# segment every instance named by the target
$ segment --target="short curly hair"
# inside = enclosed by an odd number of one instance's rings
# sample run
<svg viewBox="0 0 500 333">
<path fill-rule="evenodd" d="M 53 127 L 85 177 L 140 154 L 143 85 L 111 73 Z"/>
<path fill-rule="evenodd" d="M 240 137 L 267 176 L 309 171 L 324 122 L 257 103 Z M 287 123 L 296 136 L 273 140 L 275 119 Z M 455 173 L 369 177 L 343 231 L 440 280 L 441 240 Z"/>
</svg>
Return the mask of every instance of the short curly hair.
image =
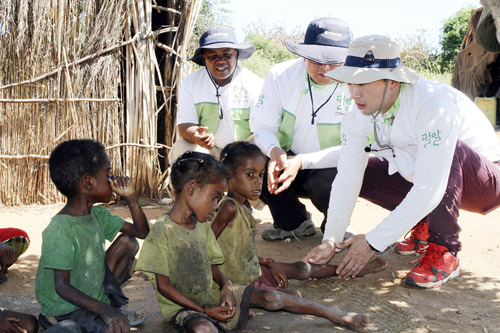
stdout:
<svg viewBox="0 0 500 333">
<path fill-rule="evenodd" d="M 254 144 L 247 141 L 236 141 L 225 146 L 221 152 L 220 159 L 230 174 L 234 176 L 236 169 L 248 159 L 252 157 L 263 157 L 266 162 L 267 160 L 267 156 L 263 154 L 261 150 Z"/>
<path fill-rule="evenodd" d="M 77 183 L 81 180 L 83 176 L 87 174 L 95 176 L 108 158 L 103 145 L 99 142 L 88 139 L 78 139 L 65 141 L 57 145 L 51 153 L 49 160 L 49 168 L 50 176 L 57 189 L 64 195 L 69 198 L 74 197 L 78 192 Z"/>
<path fill-rule="evenodd" d="M 223 180 L 227 180 L 227 173 L 225 168 L 222 164 L 209 154 L 193 151 L 187 151 L 176 159 L 171 168 L 171 184 L 175 193 L 180 194 L 183 188 L 190 180 L 194 180 L 202 186 L 205 184 L 214 184 Z"/>
</svg>

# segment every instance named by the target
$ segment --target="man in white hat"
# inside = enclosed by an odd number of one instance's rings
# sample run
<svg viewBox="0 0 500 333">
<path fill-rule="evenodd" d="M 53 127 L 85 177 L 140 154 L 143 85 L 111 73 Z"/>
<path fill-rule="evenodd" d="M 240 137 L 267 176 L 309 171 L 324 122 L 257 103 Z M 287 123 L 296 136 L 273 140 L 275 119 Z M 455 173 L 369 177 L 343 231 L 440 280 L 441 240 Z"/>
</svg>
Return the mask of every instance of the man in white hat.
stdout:
<svg viewBox="0 0 500 333">
<path fill-rule="evenodd" d="M 250 107 L 256 103 L 264 80 L 238 64 L 238 59 L 247 59 L 252 55 L 255 49 L 253 45 L 237 43 L 233 29 L 222 27 L 216 27 L 208 30 L 200 37 L 199 46 L 190 60 L 203 67 L 192 73 L 182 82 L 177 115 L 177 124 L 179 133 L 181 137 L 173 146 L 170 156 L 171 161 L 186 151 L 193 150 L 209 153 L 218 159 L 222 148 L 231 142 L 247 139 L 251 134 L 249 123 Z"/>
<path fill-rule="evenodd" d="M 410 238 L 397 244 L 396 250 L 402 254 L 425 253 L 418 264 L 406 275 L 406 284 L 426 288 L 437 287 L 461 274 L 457 253 L 462 248 L 458 237 L 461 230 L 457 222 L 460 209 L 485 214 L 500 206 L 500 151 L 497 137 L 489 121 L 470 99 L 457 90 L 447 85 L 422 79 L 414 72 L 400 64 L 400 47 L 394 39 L 383 36 L 373 35 L 359 38 L 351 42 L 345 66 L 326 74 L 337 81 L 347 83 L 356 108 L 342 120 L 342 147 L 337 176 L 333 182 L 325 234 L 322 242 L 304 257 L 304 261 L 312 263 L 327 263 L 335 254 L 335 248 L 349 248 L 338 267 L 339 278 L 355 277 L 376 252 L 383 251 L 415 226 Z M 386 218 L 367 234 L 359 234 L 343 242 L 344 233 L 349 223 L 358 195 L 392 211 Z M 328 162 L 327 153 L 323 152 L 323 159 L 316 167 Z"/>
<path fill-rule="evenodd" d="M 275 225 L 261 234 L 264 240 L 279 240 L 287 238 L 314 235 L 316 231 L 310 215 L 298 197 L 308 197 L 317 208 L 326 215 L 331 184 L 337 172 L 336 168 L 330 167 L 319 170 L 298 170 L 293 168 L 295 164 L 287 164 L 287 156 L 304 154 L 335 146 L 340 150 L 340 122 L 343 116 L 352 106 L 346 86 L 336 83 L 324 74 L 344 64 L 351 35 L 348 25 L 343 21 L 332 18 L 321 18 L 311 22 L 306 31 L 304 43 L 294 43 L 286 41 L 287 48 L 302 58 L 283 62 L 273 67 L 267 77 L 258 104 L 251 110 L 250 125 L 255 135 L 255 142 L 270 159 L 267 170 L 267 182 L 264 183 L 261 198 L 269 206 Z M 303 164 L 308 165 L 304 159 Z"/>
</svg>

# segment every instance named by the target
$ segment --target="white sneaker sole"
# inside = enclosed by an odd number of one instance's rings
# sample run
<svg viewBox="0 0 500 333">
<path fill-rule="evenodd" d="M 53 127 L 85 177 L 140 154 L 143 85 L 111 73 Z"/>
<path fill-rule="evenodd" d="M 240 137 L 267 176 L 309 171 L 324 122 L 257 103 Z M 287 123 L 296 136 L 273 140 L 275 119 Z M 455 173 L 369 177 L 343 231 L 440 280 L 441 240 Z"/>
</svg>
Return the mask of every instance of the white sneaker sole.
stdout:
<svg viewBox="0 0 500 333">
<path fill-rule="evenodd" d="M 442 286 L 444 284 L 451 279 L 455 278 L 461 275 L 462 272 L 459 264 L 456 269 L 449 275 L 445 278 L 439 281 L 424 283 L 420 283 L 415 282 L 413 278 L 410 277 L 405 279 L 405 283 L 410 286 L 418 287 L 423 288 L 434 288 Z"/>
<path fill-rule="evenodd" d="M 395 251 L 395 252 L 401 255 L 418 255 L 423 254 L 427 251 L 428 245 L 423 248 L 417 252 L 417 250 L 406 251 L 402 251 L 398 250 L 397 246 L 396 244 Z"/>
</svg>

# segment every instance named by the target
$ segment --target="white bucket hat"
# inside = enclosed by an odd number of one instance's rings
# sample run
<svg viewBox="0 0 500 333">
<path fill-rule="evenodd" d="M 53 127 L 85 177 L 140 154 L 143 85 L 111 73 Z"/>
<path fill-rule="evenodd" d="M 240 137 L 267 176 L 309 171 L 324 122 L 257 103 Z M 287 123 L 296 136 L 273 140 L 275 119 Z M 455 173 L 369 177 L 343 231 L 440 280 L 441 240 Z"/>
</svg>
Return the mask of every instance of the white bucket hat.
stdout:
<svg viewBox="0 0 500 333">
<path fill-rule="evenodd" d="M 192 57 L 188 59 L 201 66 L 205 65 L 201 56 L 203 49 L 222 49 L 226 48 L 235 49 L 238 51 L 238 59 L 249 59 L 255 50 L 255 45 L 237 43 L 234 31 L 232 29 L 225 27 L 215 27 L 210 29 L 209 29 L 203 33 L 199 40 L 199 46 Z"/>
<path fill-rule="evenodd" d="M 325 74 L 327 76 L 338 82 L 345 83 L 362 84 L 384 79 L 413 84 L 417 81 L 419 77 L 417 73 L 407 67 L 401 66 L 400 53 L 400 47 L 397 41 L 392 37 L 377 35 L 368 35 L 354 40 L 350 43 L 346 60 L 344 66 L 338 68 Z"/>
<path fill-rule="evenodd" d="M 316 62 L 322 64 L 328 64 L 343 63 L 346 57 L 349 44 L 351 41 L 351 32 L 347 23 L 339 19 L 328 17 L 313 20 L 308 26 L 303 43 L 296 43 L 286 40 L 285 43 L 289 51 L 299 56 Z"/>
</svg>

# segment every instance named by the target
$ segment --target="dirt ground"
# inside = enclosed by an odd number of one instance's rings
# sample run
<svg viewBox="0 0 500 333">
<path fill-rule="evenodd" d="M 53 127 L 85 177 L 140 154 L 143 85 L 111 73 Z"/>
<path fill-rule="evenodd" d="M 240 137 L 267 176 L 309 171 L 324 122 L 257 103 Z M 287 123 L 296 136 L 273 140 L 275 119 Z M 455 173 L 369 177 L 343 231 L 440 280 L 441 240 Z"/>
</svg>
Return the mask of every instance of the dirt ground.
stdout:
<svg viewBox="0 0 500 333">
<path fill-rule="evenodd" d="M 463 272 L 460 278 L 452 280 L 441 288 L 430 290 L 424 290 L 405 286 L 404 278 L 417 256 L 398 256 L 392 247 L 378 256 L 386 259 L 389 265 L 387 269 L 381 272 L 352 280 L 335 282 L 368 290 L 396 306 L 407 310 L 412 317 L 419 320 L 432 331 L 441 332 L 500 332 L 500 209 L 485 216 L 462 212 L 460 219 L 462 230 L 461 237 L 463 248 L 459 255 Z M 31 238 L 31 245 L 28 250 L 8 272 L 8 281 L 0 286 L 0 296 L 35 296 L 34 288 L 35 276 L 41 248 L 41 232 L 48 224 L 51 217 L 61 209 L 62 204 L 12 207 L 0 206 L 0 227 L 14 226 L 26 230 Z M 320 231 L 314 236 L 289 242 L 266 242 L 261 239 L 260 233 L 272 224 L 271 215 L 266 207 L 261 211 L 256 211 L 255 216 L 259 220 L 257 240 L 259 255 L 272 257 L 279 261 L 298 261 L 313 247 L 321 242 L 322 235 Z M 352 226 L 357 233 L 365 233 L 375 226 L 388 212 L 363 200 L 359 199 L 352 220 Z M 143 208 L 149 220 L 153 222 L 158 216 L 166 211 L 166 207 L 149 201 Z M 318 228 L 323 216 L 308 201 L 304 200 Z M 117 204 L 109 207 L 113 213 L 129 218 L 128 209 Z M 135 284 L 145 283 L 144 279 L 134 278 L 126 288 L 131 288 Z M 342 257 L 340 252 L 332 261 L 336 263 Z"/>
</svg>

